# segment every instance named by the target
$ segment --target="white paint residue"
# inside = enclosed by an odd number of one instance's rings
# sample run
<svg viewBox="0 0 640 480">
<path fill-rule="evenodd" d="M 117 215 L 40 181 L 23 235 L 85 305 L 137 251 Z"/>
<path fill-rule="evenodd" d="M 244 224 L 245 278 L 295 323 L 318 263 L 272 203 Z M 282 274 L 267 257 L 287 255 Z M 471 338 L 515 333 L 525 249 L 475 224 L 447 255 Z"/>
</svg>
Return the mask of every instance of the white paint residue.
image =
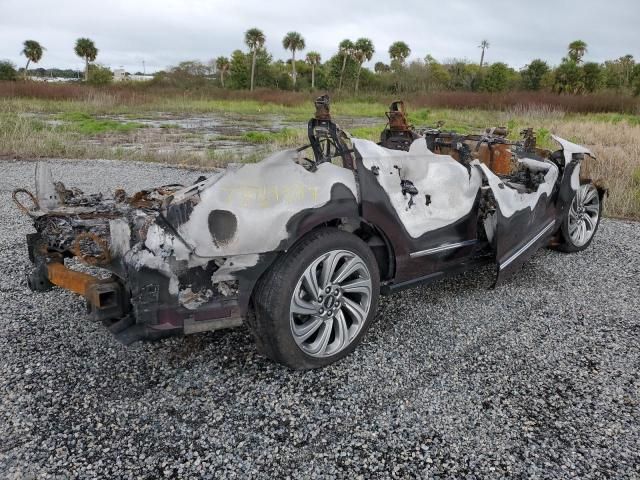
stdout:
<svg viewBox="0 0 640 480">
<path fill-rule="evenodd" d="M 557 166 L 551 162 L 541 162 L 531 159 L 524 159 L 521 163 L 528 166 L 530 165 L 535 168 L 539 168 L 541 164 L 547 165 L 547 172 L 545 175 L 545 182 L 539 185 L 535 192 L 527 193 L 521 193 L 505 184 L 502 179 L 495 175 L 488 167 L 477 160 L 470 163 L 481 170 L 486 178 L 493 193 L 502 215 L 506 217 L 511 217 L 515 212 L 530 208 L 532 211 L 536 206 L 542 194 L 550 195 L 559 173 Z"/>
<path fill-rule="evenodd" d="M 565 166 L 569 164 L 573 159 L 573 154 L 586 154 L 596 159 L 595 155 L 590 150 L 583 146 L 573 143 L 552 134 L 552 137 L 562 148 L 565 161 Z M 572 173 L 570 186 L 576 192 L 580 186 L 580 164 L 578 164 Z"/>
<path fill-rule="evenodd" d="M 177 191 L 173 194 L 174 202 L 178 203 L 191 195 L 196 192 L 199 192 L 208 188 L 215 184 L 225 173 L 225 170 L 221 170 L 211 175 L 203 181 L 193 185 L 189 186 Z"/>
<path fill-rule="evenodd" d="M 387 194 L 395 210 L 407 231 L 414 239 L 425 233 L 452 224 L 469 213 L 473 207 L 481 182 L 481 174 L 475 169 L 468 170 L 451 156 L 434 154 L 428 150 L 424 138 L 419 138 L 412 143 L 409 152 L 387 149 L 367 140 L 353 139 L 354 146 L 363 158 L 364 166 L 370 170 L 374 167 L 378 168 L 378 181 Z M 420 193 L 413 197 L 411 207 L 409 204 L 412 197 L 408 194 L 402 195 L 401 180 L 410 180 Z M 430 197 L 427 203 L 426 194 Z"/>
<path fill-rule="evenodd" d="M 153 224 L 149 227 L 145 241 L 145 246 L 156 255 L 161 256 L 166 256 L 173 255 L 178 260 L 188 260 L 190 256 L 190 250 L 183 242 L 176 238 L 173 234 L 166 232 L 163 228 L 156 224 Z"/>
<path fill-rule="evenodd" d="M 575 191 L 577 191 L 580 186 L 580 175 L 581 163 L 579 163 L 574 169 L 572 173 L 571 180 L 571 184 L 570 182 L 571 188 Z"/>
<path fill-rule="evenodd" d="M 110 220 L 109 224 L 110 238 L 110 248 L 111 254 L 115 257 L 123 256 L 130 248 L 130 244 L 131 232 L 130 227 L 127 221 L 121 218 L 118 219 Z"/>
<path fill-rule="evenodd" d="M 294 150 L 287 150 L 275 154 L 256 164 L 247 164 L 235 169 L 229 169 L 217 178 L 214 183 L 200 191 L 200 201 L 194 208 L 187 222 L 177 227 L 180 235 L 192 245 L 198 257 L 215 257 L 272 251 L 288 236 L 286 225 L 294 215 L 305 209 L 322 207 L 330 200 L 332 187 L 336 184 L 342 184 L 351 191 L 356 199 L 358 195 L 353 171 L 328 163 L 321 164 L 314 173 L 294 162 L 298 153 Z M 236 215 L 237 229 L 232 239 L 227 244 L 214 243 L 208 227 L 209 215 L 215 209 L 226 210 Z"/>
<path fill-rule="evenodd" d="M 561 145 L 564 155 L 565 161 L 565 165 L 568 165 L 572 160 L 574 154 L 585 154 L 589 155 L 595 159 L 595 156 L 590 150 L 585 147 L 568 141 L 558 136 L 552 135 L 552 137 L 557 143 Z"/>
<path fill-rule="evenodd" d="M 229 257 L 225 261 L 213 275 L 211 279 L 213 284 L 225 281 L 230 281 L 238 279 L 234 274 L 237 272 L 253 266 L 257 265 L 260 256 L 257 254 L 250 254 L 248 255 L 241 255 Z"/>
<path fill-rule="evenodd" d="M 61 206 L 61 201 L 56 191 L 51 171 L 49 165 L 46 163 L 39 162 L 36 164 L 35 183 L 36 197 L 41 210 L 45 211 L 53 209 Z"/>
</svg>

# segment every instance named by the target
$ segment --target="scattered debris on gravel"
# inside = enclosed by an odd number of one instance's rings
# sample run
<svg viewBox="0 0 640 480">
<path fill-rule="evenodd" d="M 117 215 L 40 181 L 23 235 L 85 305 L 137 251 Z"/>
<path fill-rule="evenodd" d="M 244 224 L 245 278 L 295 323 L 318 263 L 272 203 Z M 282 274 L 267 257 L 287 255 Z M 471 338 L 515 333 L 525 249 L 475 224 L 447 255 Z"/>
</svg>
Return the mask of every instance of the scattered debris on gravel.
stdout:
<svg viewBox="0 0 640 480">
<path fill-rule="evenodd" d="M 541 478 L 640 477 L 640 223 L 604 220 L 590 249 L 571 256 L 548 250 L 541 251 L 505 285 L 491 291 L 492 271 L 488 268 L 382 299 L 379 317 L 356 352 L 335 366 L 308 372 L 289 371 L 256 354 L 251 334 L 243 328 L 122 347 L 102 325 L 86 321 L 82 298 L 60 289 L 38 294 L 29 292 L 24 278 L 30 267 L 23 235 L 32 231 L 29 219 L 16 209 L 10 199 L 13 188 L 32 185 L 35 163 L 3 161 L 0 196 L 0 478 L 214 478 L 297 478 L 518 477 Z M 106 192 L 121 187 L 131 191 L 164 183 L 190 183 L 203 173 L 151 164 L 104 161 L 53 161 L 53 175 L 90 193 L 97 185 Z"/>
</svg>

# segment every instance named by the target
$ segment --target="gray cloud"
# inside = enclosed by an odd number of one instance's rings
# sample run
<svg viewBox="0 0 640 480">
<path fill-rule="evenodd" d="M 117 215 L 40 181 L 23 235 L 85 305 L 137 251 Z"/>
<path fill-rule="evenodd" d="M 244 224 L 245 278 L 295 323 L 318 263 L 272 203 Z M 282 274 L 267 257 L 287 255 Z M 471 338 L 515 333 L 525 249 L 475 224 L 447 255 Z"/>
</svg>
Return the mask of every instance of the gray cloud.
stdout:
<svg viewBox="0 0 640 480">
<path fill-rule="evenodd" d="M 82 61 L 73 54 L 74 39 L 84 35 L 93 39 L 100 50 L 98 61 L 113 68 L 122 66 L 132 71 L 141 70 L 143 58 L 150 72 L 188 59 L 208 60 L 244 47 L 243 32 L 254 25 L 266 32 L 268 49 L 277 59 L 289 57 L 280 44 L 286 31 L 295 30 L 302 33 L 309 49 L 318 50 L 325 60 L 335 53 L 340 39 L 365 36 L 372 39 L 377 49 L 373 61 L 388 61 L 387 47 L 395 40 L 404 40 L 411 46 L 413 58 L 423 58 L 428 52 L 438 59 L 457 58 L 479 59 L 479 41 L 486 38 L 491 44 L 487 57 L 489 62 L 502 61 L 519 68 L 534 58 L 542 58 L 556 65 L 565 53 L 567 44 L 574 39 L 584 39 L 589 45 L 588 60 L 599 61 L 628 54 L 640 58 L 640 31 L 636 25 L 640 16 L 640 3 L 636 0 L 612 0 L 608 2 L 569 0 L 561 1 L 515 2 L 511 0 L 494 0 L 488 3 L 469 0 L 436 1 L 422 0 L 378 3 L 364 0 L 327 0 L 323 2 L 244 0 L 239 2 L 194 0 L 111 0 L 69 0 L 62 2 L 43 0 L 0 0 L 0 59 L 9 59 L 19 65 L 25 63 L 19 53 L 25 39 L 37 39 L 48 49 L 39 66 L 82 68 Z"/>
</svg>

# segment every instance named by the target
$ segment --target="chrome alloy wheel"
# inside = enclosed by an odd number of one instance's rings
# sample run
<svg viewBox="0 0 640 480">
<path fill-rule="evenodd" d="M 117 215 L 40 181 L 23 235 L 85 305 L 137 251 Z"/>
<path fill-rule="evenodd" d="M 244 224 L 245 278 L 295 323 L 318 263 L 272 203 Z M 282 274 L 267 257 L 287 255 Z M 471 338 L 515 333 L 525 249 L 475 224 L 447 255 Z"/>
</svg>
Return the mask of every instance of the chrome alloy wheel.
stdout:
<svg viewBox="0 0 640 480">
<path fill-rule="evenodd" d="M 369 270 L 364 260 L 354 253 L 346 250 L 332 250 L 320 256 L 305 269 L 294 290 L 290 306 L 290 325 L 294 340 L 301 350 L 312 357 L 325 357 L 334 355 L 348 347 L 363 327 L 369 314 L 372 298 L 372 282 Z"/>
<path fill-rule="evenodd" d="M 571 204 L 568 219 L 568 231 L 572 242 L 576 247 L 580 247 L 586 244 L 592 237 L 598 224 L 600 212 L 600 200 L 598 192 L 594 185 L 589 183 L 580 186 Z"/>
</svg>

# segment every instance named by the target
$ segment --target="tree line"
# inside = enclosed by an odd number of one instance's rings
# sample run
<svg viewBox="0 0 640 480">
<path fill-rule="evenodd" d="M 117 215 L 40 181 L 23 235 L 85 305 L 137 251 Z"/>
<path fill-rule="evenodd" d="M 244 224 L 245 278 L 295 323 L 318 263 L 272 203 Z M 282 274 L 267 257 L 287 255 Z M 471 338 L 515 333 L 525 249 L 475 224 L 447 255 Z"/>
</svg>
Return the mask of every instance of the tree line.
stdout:
<svg viewBox="0 0 640 480">
<path fill-rule="evenodd" d="M 112 76 L 110 70 L 98 65 L 93 64 L 97 58 L 98 50 L 91 39 L 82 37 L 77 39 L 74 48 L 74 53 L 85 61 L 84 78 L 85 81 L 91 81 L 93 72 L 93 80 L 97 83 L 108 83 L 104 78 L 107 70 L 109 76 Z M 29 76 L 29 66 L 40 62 L 46 50 L 38 41 L 32 40 L 26 40 L 23 44 L 23 48 L 21 53 L 26 59 L 26 64 L 22 71 L 22 75 L 25 80 Z M 19 76 L 15 66 L 10 61 L 0 61 L 0 80 L 17 80 Z M 65 78 L 73 78 L 76 72 L 74 70 L 50 69 L 59 75 Z M 42 72 L 45 69 L 37 69 Z"/>
<path fill-rule="evenodd" d="M 541 59 L 534 59 L 519 71 L 502 62 L 485 62 L 490 43 L 484 39 L 478 46 L 481 50 L 479 63 L 457 58 L 440 61 L 428 54 L 422 59 L 408 61 L 412 49 L 403 41 L 397 41 L 388 47 L 389 62 L 376 62 L 372 71 L 363 65 L 373 57 L 375 46 L 370 38 L 344 39 L 338 44 L 335 54 L 324 62 L 317 51 L 309 50 L 304 57 L 299 56 L 306 48 L 306 41 L 299 32 L 289 31 L 282 40 L 282 45 L 291 55 L 287 61 L 275 60 L 265 47 L 266 36 L 259 28 L 251 28 L 245 32 L 244 40 L 247 50 L 236 49 L 229 57 L 221 56 L 208 62 L 186 61 L 166 70 L 155 73 L 153 83 L 185 87 L 216 84 L 223 88 L 240 89 L 271 88 L 287 90 L 301 90 L 316 89 L 353 92 L 357 94 L 360 90 L 393 93 L 413 93 L 439 91 L 459 91 L 502 92 L 512 90 L 548 91 L 573 94 L 591 93 L 606 89 L 640 94 L 640 66 L 630 54 L 601 63 L 584 60 L 589 48 L 585 41 L 575 40 L 568 45 L 566 55 L 556 67 Z M 85 61 L 84 80 L 95 84 L 108 83 L 111 78 L 111 71 L 94 63 L 99 52 L 93 41 L 87 38 L 78 38 L 73 51 Z M 22 53 L 28 59 L 23 72 L 26 78 L 29 66 L 39 62 L 45 49 L 35 40 L 26 40 Z M 0 65 L 0 79 L 11 77 L 11 65 L 4 61 Z"/>
</svg>

